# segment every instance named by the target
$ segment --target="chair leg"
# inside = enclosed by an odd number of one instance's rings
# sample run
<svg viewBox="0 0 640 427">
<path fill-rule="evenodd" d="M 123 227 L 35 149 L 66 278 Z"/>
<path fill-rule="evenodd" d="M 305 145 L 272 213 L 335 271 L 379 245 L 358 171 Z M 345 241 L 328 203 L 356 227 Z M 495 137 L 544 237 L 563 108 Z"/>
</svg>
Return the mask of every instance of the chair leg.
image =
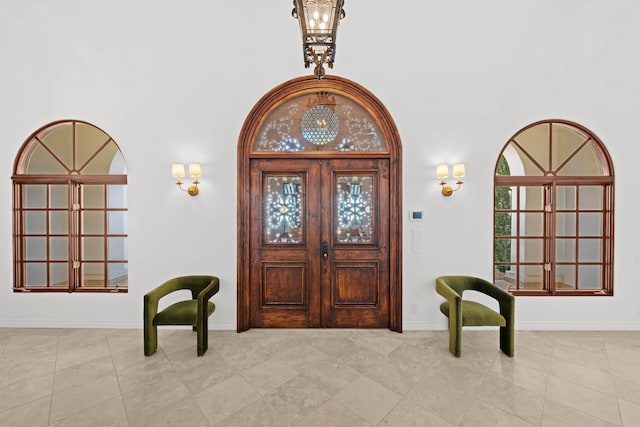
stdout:
<svg viewBox="0 0 640 427">
<path fill-rule="evenodd" d="M 500 327 L 500 348 L 507 356 L 512 357 L 514 356 L 514 331 L 512 325 L 508 325 L 504 327 Z"/>
<path fill-rule="evenodd" d="M 149 325 L 145 321 L 144 332 L 144 356 L 150 356 L 157 351 L 157 326 L 153 325 Z"/>
<path fill-rule="evenodd" d="M 197 356 L 203 356 L 207 350 L 208 346 L 208 319 L 205 314 L 205 318 L 198 321 L 197 330 Z"/>
<path fill-rule="evenodd" d="M 461 353 L 461 347 L 462 329 L 459 323 L 450 318 L 449 321 L 449 349 L 452 354 L 456 357 L 460 357 Z"/>
</svg>

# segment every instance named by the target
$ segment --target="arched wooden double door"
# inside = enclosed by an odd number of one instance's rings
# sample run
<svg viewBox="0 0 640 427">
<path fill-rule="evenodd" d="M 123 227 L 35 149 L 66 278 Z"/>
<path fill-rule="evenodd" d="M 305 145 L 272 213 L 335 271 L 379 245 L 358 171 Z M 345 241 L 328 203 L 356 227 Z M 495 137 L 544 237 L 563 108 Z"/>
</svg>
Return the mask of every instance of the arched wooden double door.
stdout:
<svg viewBox="0 0 640 427">
<path fill-rule="evenodd" d="M 267 93 L 255 106 L 245 121 L 239 140 L 238 215 L 238 331 L 254 327 L 315 327 L 388 328 L 401 332 L 401 147 L 396 128 L 386 109 L 373 95 L 357 84 L 342 78 L 328 76 L 321 80 L 311 76 L 291 80 Z"/>
</svg>

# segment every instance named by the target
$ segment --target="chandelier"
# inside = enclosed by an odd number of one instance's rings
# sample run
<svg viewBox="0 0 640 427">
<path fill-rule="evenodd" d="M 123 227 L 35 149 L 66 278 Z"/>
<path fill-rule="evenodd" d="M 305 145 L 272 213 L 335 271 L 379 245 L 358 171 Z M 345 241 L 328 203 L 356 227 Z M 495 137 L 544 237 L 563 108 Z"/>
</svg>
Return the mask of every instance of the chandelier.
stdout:
<svg viewBox="0 0 640 427">
<path fill-rule="evenodd" d="M 345 17 L 344 7 L 344 0 L 293 0 L 294 7 L 291 15 L 298 20 L 302 37 L 304 62 L 305 68 L 309 68 L 311 64 L 315 64 L 314 73 L 319 80 L 325 75 L 324 64 L 327 64 L 329 68 L 333 68 L 333 64 L 335 60 L 336 38 L 337 28 L 340 20 Z"/>
</svg>

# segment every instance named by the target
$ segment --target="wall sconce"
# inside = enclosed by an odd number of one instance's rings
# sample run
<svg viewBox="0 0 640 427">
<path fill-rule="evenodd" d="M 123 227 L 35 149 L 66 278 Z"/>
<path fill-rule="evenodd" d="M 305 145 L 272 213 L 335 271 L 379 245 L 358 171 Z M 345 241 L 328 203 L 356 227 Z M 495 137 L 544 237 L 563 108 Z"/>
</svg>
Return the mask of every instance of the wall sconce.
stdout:
<svg viewBox="0 0 640 427">
<path fill-rule="evenodd" d="M 176 164 L 172 164 L 172 176 L 177 179 L 176 183 L 180 189 L 180 190 L 185 191 L 191 196 L 195 196 L 199 194 L 198 184 L 200 183 L 198 179 L 201 175 L 201 167 L 200 163 L 190 163 L 188 167 L 189 169 L 189 174 L 194 180 L 192 184 L 186 190 L 182 188 L 182 183 L 181 178 L 185 177 L 185 169 L 183 164 Z"/>
<path fill-rule="evenodd" d="M 457 180 L 457 187 L 454 189 L 450 186 L 446 184 L 445 180 L 448 176 L 449 172 L 449 168 L 448 164 L 438 164 L 436 167 L 436 175 L 440 180 L 440 184 L 442 187 L 442 195 L 447 197 L 452 195 L 454 191 L 458 191 L 463 183 L 461 179 L 465 174 L 465 165 L 462 163 L 458 163 L 453 165 L 453 175 Z"/>
</svg>

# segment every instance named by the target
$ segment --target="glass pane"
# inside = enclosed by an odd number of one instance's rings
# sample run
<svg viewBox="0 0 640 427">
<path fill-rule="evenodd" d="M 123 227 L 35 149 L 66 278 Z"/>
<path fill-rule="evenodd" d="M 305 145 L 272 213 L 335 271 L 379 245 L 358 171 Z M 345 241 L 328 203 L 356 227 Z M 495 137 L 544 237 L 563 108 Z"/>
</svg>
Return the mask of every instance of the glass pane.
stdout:
<svg viewBox="0 0 640 427">
<path fill-rule="evenodd" d="M 83 123 L 76 123 L 76 137 L 77 141 L 76 148 L 76 167 L 79 169 L 83 168 L 88 161 L 92 164 L 101 166 L 94 166 L 93 172 L 88 172 L 85 170 L 81 170 L 82 173 L 108 173 L 108 164 L 101 161 L 96 162 L 94 157 L 90 162 L 89 159 L 109 141 L 110 137 L 97 127 Z M 111 141 L 108 145 L 114 143 Z M 97 169 L 103 170 L 98 172 Z"/>
<path fill-rule="evenodd" d="M 574 265 L 556 265 L 556 274 L 555 278 L 556 284 L 556 289 L 560 290 L 575 289 L 575 273 L 576 269 Z"/>
<path fill-rule="evenodd" d="M 46 263 L 27 263 L 25 267 L 26 273 L 26 286 L 41 287 L 46 287 L 47 283 L 47 267 Z"/>
<path fill-rule="evenodd" d="M 25 211 L 24 214 L 24 230 L 25 234 L 46 234 L 46 211 Z"/>
<path fill-rule="evenodd" d="M 588 136 L 571 127 L 569 127 L 563 124 L 552 124 L 552 170 L 557 171 L 559 167 L 569 159 L 575 152 L 588 138 Z M 559 175 L 565 175 L 570 166 L 566 165 L 559 171 Z M 569 160 L 569 164 L 573 161 Z"/>
<path fill-rule="evenodd" d="M 105 234 L 105 229 L 104 218 L 105 212 L 103 211 L 84 211 L 81 213 L 82 229 L 82 234 Z"/>
<path fill-rule="evenodd" d="M 50 219 L 50 228 L 51 226 L 50 233 L 53 234 L 68 234 L 68 211 L 49 211 Z"/>
<path fill-rule="evenodd" d="M 601 272 L 601 265 L 578 265 L 578 281 L 580 289 L 602 289 Z"/>
<path fill-rule="evenodd" d="M 49 258 L 52 260 L 68 260 L 68 241 L 67 237 L 52 237 L 49 239 L 50 245 L 50 254 Z"/>
<path fill-rule="evenodd" d="M 88 263 L 83 263 L 82 266 L 81 282 L 81 286 L 86 287 L 105 287 L 105 263 Z"/>
<path fill-rule="evenodd" d="M 23 205 L 26 208 L 46 208 L 46 185 L 23 185 L 23 196 L 24 200 Z"/>
<path fill-rule="evenodd" d="M 41 144 L 37 144 L 28 158 L 24 174 L 37 174 L 60 175 L 68 175 L 68 169 L 62 164 L 46 149 Z"/>
<path fill-rule="evenodd" d="M 598 236 L 602 235 L 602 213 L 583 213 L 579 213 L 579 236 Z"/>
<path fill-rule="evenodd" d="M 515 229 L 516 231 L 515 223 L 516 213 L 500 212 L 495 213 L 495 236 L 508 236 L 515 235 Z"/>
<path fill-rule="evenodd" d="M 107 207 L 111 209 L 116 208 L 126 208 L 127 192 L 127 185 L 107 185 L 108 197 L 108 205 Z"/>
<path fill-rule="evenodd" d="M 83 185 L 81 197 L 82 197 L 82 208 L 104 208 L 105 190 L 103 185 Z"/>
<path fill-rule="evenodd" d="M 126 211 L 107 211 L 108 219 L 108 234 L 127 234 L 127 230 Z"/>
<path fill-rule="evenodd" d="M 24 237 L 25 247 L 25 260 L 47 260 L 46 247 L 46 237 Z"/>
<path fill-rule="evenodd" d="M 520 289 L 525 289 L 529 290 L 531 289 L 538 290 L 543 289 L 543 270 L 542 266 L 537 266 L 527 265 L 521 267 Z"/>
<path fill-rule="evenodd" d="M 108 260 L 119 260 L 117 261 L 127 260 L 127 237 L 110 237 L 107 239 L 108 243 Z"/>
<path fill-rule="evenodd" d="M 511 142 L 505 150 L 505 154 L 508 150 L 516 154 L 509 159 L 509 166 L 512 176 L 543 176 L 545 171 L 541 170 L 533 161 L 521 147 Z"/>
<path fill-rule="evenodd" d="M 542 236 L 544 231 L 544 222 L 543 224 L 544 217 L 542 213 L 520 213 L 520 227 L 523 236 Z"/>
<path fill-rule="evenodd" d="M 336 205 L 335 216 L 337 225 L 335 230 L 336 240 L 339 243 L 349 243 L 353 242 L 364 243 L 369 243 L 373 242 L 374 201 L 373 196 L 373 176 L 349 176 L 337 176 L 336 185 Z"/>
<path fill-rule="evenodd" d="M 572 212 L 570 213 L 556 213 L 556 236 L 576 236 L 576 214 Z"/>
<path fill-rule="evenodd" d="M 570 161 L 557 171 L 558 176 L 606 176 L 599 154 L 600 150 L 598 146 L 592 141 L 583 146 Z"/>
<path fill-rule="evenodd" d="M 579 190 L 580 199 L 579 200 L 579 208 L 582 210 L 599 210 L 603 208 L 603 187 L 599 186 L 581 186 Z"/>
<path fill-rule="evenodd" d="M 49 203 L 51 208 L 57 208 L 66 209 L 68 206 L 68 185 L 49 185 L 50 195 L 50 199 Z"/>
<path fill-rule="evenodd" d="M 67 263 L 50 263 L 50 271 L 51 285 L 54 286 L 69 287 L 69 280 L 68 275 L 69 271 Z"/>
<path fill-rule="evenodd" d="M 495 239 L 495 262 L 516 262 L 517 239 Z"/>
<path fill-rule="evenodd" d="M 109 285 L 116 287 L 128 287 L 128 263 L 109 263 L 107 266 L 108 271 Z"/>
<path fill-rule="evenodd" d="M 544 187 L 537 186 L 535 187 L 520 187 L 520 192 L 519 196 L 520 200 L 520 210 L 533 210 L 542 211 L 544 207 Z"/>
<path fill-rule="evenodd" d="M 543 260 L 543 239 L 522 239 L 521 242 L 522 246 L 520 252 L 520 262 L 535 263 L 541 263 Z"/>
<path fill-rule="evenodd" d="M 556 262 L 576 262 L 576 243 L 575 239 L 566 239 L 556 238 Z"/>
<path fill-rule="evenodd" d="M 82 237 L 82 260 L 102 260 L 105 258 L 104 247 L 104 237 Z"/>
<path fill-rule="evenodd" d="M 114 142 L 110 142 L 98 152 L 96 156 L 91 159 L 87 165 L 78 163 L 83 166 L 80 172 L 83 174 L 109 174 L 110 172 L 111 165 L 114 161 L 114 158 L 119 152 L 118 148 Z"/>
<path fill-rule="evenodd" d="M 576 186 L 557 186 L 556 189 L 556 210 L 576 210 Z"/>
<path fill-rule="evenodd" d="M 264 202 L 264 215 L 265 233 L 264 240 L 268 243 L 301 243 L 303 235 L 303 210 L 304 190 L 301 176 L 268 176 L 266 180 L 266 193 L 263 198 Z"/>
<path fill-rule="evenodd" d="M 42 142 L 63 162 L 67 169 L 73 169 L 73 153 L 72 149 L 73 139 L 73 124 L 69 122 L 65 123 L 60 123 L 46 129 L 44 131 L 39 137 Z M 57 159 L 53 161 L 57 163 Z"/>
<path fill-rule="evenodd" d="M 338 93 L 318 92 L 308 93 L 288 99 L 269 112 L 257 134 L 253 149 L 255 151 L 289 152 L 304 151 L 386 151 L 387 147 L 377 122 L 367 110 L 353 100 Z"/>
<path fill-rule="evenodd" d="M 517 187 L 496 186 L 495 199 L 495 206 L 496 210 L 509 210 L 516 209 L 515 200 L 513 200 L 512 194 L 516 194 Z"/>
<path fill-rule="evenodd" d="M 578 250 L 579 262 L 598 262 L 602 261 L 602 251 L 601 253 L 602 241 L 599 239 L 578 239 Z"/>
</svg>

